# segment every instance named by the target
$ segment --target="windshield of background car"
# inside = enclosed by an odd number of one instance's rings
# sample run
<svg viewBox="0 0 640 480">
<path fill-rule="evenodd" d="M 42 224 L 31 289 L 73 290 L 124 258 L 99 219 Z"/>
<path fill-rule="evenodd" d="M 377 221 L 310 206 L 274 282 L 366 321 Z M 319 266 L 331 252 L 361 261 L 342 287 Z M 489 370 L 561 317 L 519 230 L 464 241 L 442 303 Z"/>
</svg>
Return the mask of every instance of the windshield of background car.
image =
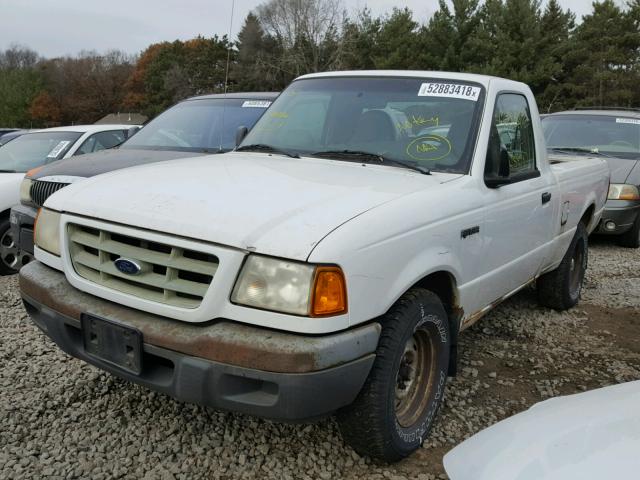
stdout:
<svg viewBox="0 0 640 480">
<path fill-rule="evenodd" d="M 548 148 L 569 147 L 585 148 L 621 158 L 626 158 L 635 160 L 640 159 L 640 118 L 621 117 L 600 115 L 553 115 L 545 117 L 542 122 L 543 130 Z"/>
<path fill-rule="evenodd" d="M 5 144 L 0 147 L 0 170 L 10 170 L 18 172 L 26 172 L 31 169 L 63 158 L 76 141 L 83 135 L 80 132 L 60 131 L 54 132 L 41 132 L 25 134 Z"/>
<path fill-rule="evenodd" d="M 242 146 L 262 144 L 302 155 L 310 155 L 318 152 L 351 150 L 373 153 L 395 160 L 422 166 L 431 170 L 461 173 L 468 173 L 484 95 L 484 89 L 478 84 L 443 79 L 411 78 L 334 77 L 296 80 L 283 92 L 242 142 Z"/>
<path fill-rule="evenodd" d="M 191 151 L 195 152 L 229 150 L 234 149 L 237 128 L 242 125 L 251 128 L 272 102 L 265 99 L 202 99 L 182 102 L 167 110 L 146 125 L 130 139 L 121 145 L 119 149 L 149 149 Z"/>
</svg>

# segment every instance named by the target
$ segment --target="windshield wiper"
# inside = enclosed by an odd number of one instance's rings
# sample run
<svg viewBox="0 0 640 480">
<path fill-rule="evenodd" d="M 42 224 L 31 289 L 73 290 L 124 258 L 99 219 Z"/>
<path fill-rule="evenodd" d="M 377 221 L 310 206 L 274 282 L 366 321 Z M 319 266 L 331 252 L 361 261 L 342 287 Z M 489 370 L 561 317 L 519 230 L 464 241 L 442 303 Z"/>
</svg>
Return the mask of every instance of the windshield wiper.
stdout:
<svg viewBox="0 0 640 480">
<path fill-rule="evenodd" d="M 236 148 L 235 151 L 260 151 L 284 155 L 293 158 L 301 158 L 298 154 L 281 149 L 265 144 L 250 144 L 248 145 L 243 145 Z"/>
<path fill-rule="evenodd" d="M 344 149 L 346 150 L 333 150 L 316 152 L 309 155 L 311 156 L 320 157 L 326 157 L 330 158 L 335 157 L 345 157 L 349 159 L 356 159 L 359 161 L 376 161 L 383 164 L 388 164 L 413 170 L 426 175 L 430 175 L 431 173 L 429 169 L 416 163 L 407 162 L 389 158 L 377 153 L 362 151 Z"/>
<path fill-rule="evenodd" d="M 16 170 L 2 169 L 1 168 L 0 173 L 17 173 L 17 171 Z"/>
<path fill-rule="evenodd" d="M 560 152 L 579 153 L 583 153 L 597 155 L 606 157 L 613 158 L 612 156 L 601 152 L 597 149 L 592 149 L 580 147 L 549 147 L 551 150 Z"/>
</svg>

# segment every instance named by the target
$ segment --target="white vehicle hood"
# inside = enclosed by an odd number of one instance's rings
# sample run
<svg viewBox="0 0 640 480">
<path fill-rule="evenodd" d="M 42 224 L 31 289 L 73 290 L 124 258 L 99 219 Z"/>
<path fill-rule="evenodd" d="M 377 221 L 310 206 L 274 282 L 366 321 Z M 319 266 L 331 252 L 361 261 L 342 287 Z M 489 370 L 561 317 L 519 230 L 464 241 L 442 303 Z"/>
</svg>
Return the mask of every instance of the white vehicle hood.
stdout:
<svg viewBox="0 0 640 480">
<path fill-rule="evenodd" d="M 444 466 L 451 480 L 589 480 L 638 478 L 640 470 L 640 380 L 570 396 L 555 398 L 535 405 L 529 410 L 502 421 L 473 436 L 449 452 L 444 458 Z"/>
<path fill-rule="evenodd" d="M 103 220 L 206 241 L 293 259 L 306 260 L 314 246 L 331 231 L 361 213 L 402 196 L 456 178 L 460 175 L 443 174 L 425 175 L 402 168 L 311 158 L 294 159 L 282 156 L 257 153 L 232 152 L 227 154 L 198 157 L 130 168 L 98 176 L 72 185 L 52 195 L 46 203 L 48 208 Z"/>
</svg>

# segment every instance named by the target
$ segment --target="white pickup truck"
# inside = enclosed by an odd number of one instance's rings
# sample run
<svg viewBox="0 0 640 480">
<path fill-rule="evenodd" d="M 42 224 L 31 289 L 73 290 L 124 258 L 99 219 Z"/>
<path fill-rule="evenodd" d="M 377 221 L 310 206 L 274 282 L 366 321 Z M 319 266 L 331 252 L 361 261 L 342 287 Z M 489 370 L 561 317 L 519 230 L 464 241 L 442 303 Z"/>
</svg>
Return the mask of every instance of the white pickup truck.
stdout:
<svg viewBox="0 0 640 480">
<path fill-rule="evenodd" d="M 388 461 L 399 460 L 419 447 L 427 435 L 443 397 L 447 377 L 455 373 L 457 334 L 516 291 L 535 282 L 542 305 L 565 310 L 578 302 L 587 263 L 587 235 L 598 225 L 607 194 L 610 174 L 603 159 L 561 157 L 562 161 L 548 161 L 535 100 L 527 85 L 503 79 L 469 74 L 411 71 L 359 71 L 306 75 L 292 82 L 257 123 L 233 153 L 136 167 L 91 178 L 57 192 L 44 203 L 35 228 L 36 259 L 20 271 L 21 294 L 32 320 L 66 352 L 121 377 L 190 402 L 282 420 L 301 421 L 336 412 L 343 436 L 357 452 Z"/>
</svg>

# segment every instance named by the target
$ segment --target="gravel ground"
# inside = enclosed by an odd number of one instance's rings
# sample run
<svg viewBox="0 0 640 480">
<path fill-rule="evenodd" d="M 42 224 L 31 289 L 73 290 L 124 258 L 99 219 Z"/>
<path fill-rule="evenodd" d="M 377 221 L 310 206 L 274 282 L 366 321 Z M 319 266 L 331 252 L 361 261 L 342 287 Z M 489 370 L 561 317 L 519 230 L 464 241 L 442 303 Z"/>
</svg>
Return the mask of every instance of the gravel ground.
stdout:
<svg viewBox="0 0 640 480">
<path fill-rule="evenodd" d="M 241 415 L 223 413 L 181 403 L 120 380 L 65 355 L 30 323 L 18 297 L 16 277 L 0 277 L 0 478 L 141 478 L 150 479 L 307 478 L 434 479 L 447 478 L 442 469 L 442 455 L 468 436 L 543 399 L 640 378 L 640 251 L 618 248 L 605 241 L 595 241 L 592 246 L 589 271 L 583 301 L 569 312 L 559 313 L 537 307 L 533 290 L 526 290 L 505 303 L 461 335 L 461 374 L 448 384 L 445 403 L 428 443 L 410 458 L 393 466 L 380 465 L 360 457 L 342 442 L 335 422 L 329 419 L 313 425 L 281 425 Z"/>
</svg>

